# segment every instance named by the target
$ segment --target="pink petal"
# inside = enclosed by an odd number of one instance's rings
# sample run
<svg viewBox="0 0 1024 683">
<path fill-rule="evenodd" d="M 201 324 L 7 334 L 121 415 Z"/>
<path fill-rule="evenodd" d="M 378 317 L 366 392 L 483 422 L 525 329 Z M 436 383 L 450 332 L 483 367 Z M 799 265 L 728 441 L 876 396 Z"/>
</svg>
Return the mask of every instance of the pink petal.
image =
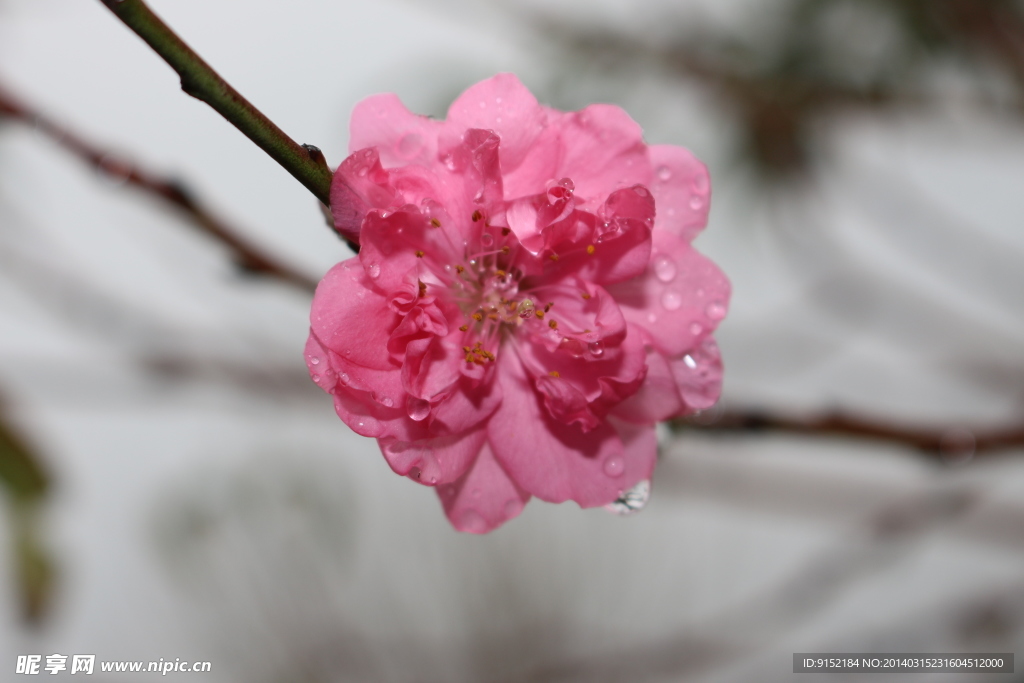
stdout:
<svg viewBox="0 0 1024 683">
<path fill-rule="evenodd" d="M 494 372 L 484 373 L 484 378 L 479 382 L 464 377 L 456 389 L 445 399 L 432 407 L 429 428 L 432 433 L 445 434 L 464 432 L 480 424 L 494 412 L 502 400 L 501 386 L 493 380 Z"/>
<path fill-rule="evenodd" d="M 311 308 L 311 328 L 323 345 L 342 356 L 349 362 L 363 367 L 380 370 L 390 370 L 398 368 L 387 353 L 387 342 L 392 330 L 397 326 L 399 319 L 390 309 L 386 298 L 370 288 L 370 281 L 354 257 L 342 262 L 332 268 L 318 285 Z"/>
<path fill-rule="evenodd" d="M 529 90 L 513 74 L 503 73 L 471 86 L 453 102 L 449 109 L 445 127 L 456 136 L 468 129 L 481 129 L 494 131 L 500 139 L 501 170 L 506 173 L 517 167 L 540 132 L 545 118 L 545 113 Z"/>
<path fill-rule="evenodd" d="M 462 477 L 477 457 L 486 440 L 486 432 L 482 428 L 460 434 L 412 441 L 403 441 L 392 438 L 379 439 L 380 448 L 388 463 L 396 473 L 427 485 L 441 485 L 453 482 Z"/>
<path fill-rule="evenodd" d="M 616 298 L 627 321 L 644 329 L 649 335 L 655 348 L 670 358 L 678 357 L 695 346 L 698 341 L 715 329 L 726 313 L 731 289 L 729 282 L 717 266 L 682 239 L 668 232 L 657 230 L 653 232 L 653 250 L 648 268 L 639 278 L 609 286 L 608 291 Z"/>
<path fill-rule="evenodd" d="M 336 229 L 348 240 L 358 243 L 362 222 L 367 212 L 373 208 L 390 208 L 396 201 L 395 192 L 389 183 L 388 173 L 381 166 L 378 153 L 375 148 L 368 148 L 354 153 L 344 160 L 335 172 L 332 181 L 330 193 L 331 211 Z"/>
<path fill-rule="evenodd" d="M 556 177 L 570 177 L 575 184 L 577 196 L 585 201 L 602 201 L 615 190 L 638 184 L 647 185 L 651 181 L 652 173 L 640 127 L 619 106 L 596 104 L 574 113 L 568 114 L 561 122 L 560 137 L 564 146 L 563 156 L 558 166 Z"/>
<path fill-rule="evenodd" d="M 411 113 L 393 93 L 387 93 L 366 98 L 356 105 L 351 118 L 349 149 L 353 151 L 373 147 L 378 149 L 381 161 L 387 169 L 399 165 L 412 164 L 428 165 L 437 159 L 437 139 L 442 126 L 442 122 Z"/>
<path fill-rule="evenodd" d="M 634 395 L 626 399 L 612 410 L 612 414 L 630 422 L 648 424 L 665 420 L 681 413 L 684 408 L 670 363 L 662 354 L 647 343 L 646 348 L 646 359 L 647 373 L 643 383 Z M 646 333 L 640 332 L 646 337 Z"/>
<path fill-rule="evenodd" d="M 654 169 L 654 178 L 649 187 L 654 195 L 657 208 L 656 229 L 670 232 L 689 242 L 706 226 L 710 205 L 710 182 L 706 166 L 685 148 L 669 145 L 657 145 L 648 147 L 650 162 Z"/>
<path fill-rule="evenodd" d="M 628 457 L 640 457 L 624 452 L 622 442 L 613 427 L 604 423 L 585 433 L 576 426 L 563 424 L 552 418 L 543 407 L 542 400 L 534 389 L 518 357 L 513 352 L 499 355 L 498 377 L 504 394 L 502 404 L 488 422 L 488 439 L 497 460 L 516 483 L 524 490 L 548 502 L 576 501 L 582 508 L 607 504 L 616 498 L 623 489 Z"/>
<path fill-rule="evenodd" d="M 459 531 L 481 534 L 489 532 L 521 513 L 531 496 L 513 481 L 495 458 L 490 447 L 485 443 L 471 469 L 457 483 L 438 486 L 438 494 L 450 522 Z"/>
</svg>

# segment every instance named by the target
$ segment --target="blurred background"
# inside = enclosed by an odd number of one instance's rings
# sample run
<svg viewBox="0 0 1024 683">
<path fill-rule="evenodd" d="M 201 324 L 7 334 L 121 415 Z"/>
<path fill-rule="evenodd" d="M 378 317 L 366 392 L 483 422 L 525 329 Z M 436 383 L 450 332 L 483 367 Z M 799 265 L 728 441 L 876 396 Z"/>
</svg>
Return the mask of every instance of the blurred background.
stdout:
<svg viewBox="0 0 1024 683">
<path fill-rule="evenodd" d="M 686 145 L 710 166 L 714 194 L 710 226 L 695 244 L 722 267 L 735 285 L 731 311 L 717 335 L 727 369 L 721 406 L 664 430 L 651 503 L 629 518 L 534 501 L 520 518 L 485 538 L 456 534 L 432 492 L 393 475 L 372 441 L 351 434 L 307 375 L 301 353 L 308 328 L 309 282 L 352 253 L 332 234 L 309 193 L 205 105 L 182 94 L 172 71 L 97 1 L 0 0 L 0 670 L 12 672 L 17 654 L 95 654 L 98 660 L 208 660 L 211 674 L 169 674 L 217 682 L 839 681 L 864 677 L 791 674 L 792 652 L 1024 652 L 1024 3 L 1006 0 L 602 0 L 486 2 L 152 0 L 151 6 L 232 84 L 298 141 L 320 146 L 332 167 L 346 157 L 348 112 L 365 95 L 392 90 L 414 111 L 441 116 L 460 90 L 499 71 L 515 71 L 541 101 L 566 110 L 604 101 L 621 105 L 643 126 L 648 143 Z M 1018 675 L 929 675 L 926 680 L 1024 680 Z M 275 256 L 270 269 L 253 249 Z"/>
</svg>

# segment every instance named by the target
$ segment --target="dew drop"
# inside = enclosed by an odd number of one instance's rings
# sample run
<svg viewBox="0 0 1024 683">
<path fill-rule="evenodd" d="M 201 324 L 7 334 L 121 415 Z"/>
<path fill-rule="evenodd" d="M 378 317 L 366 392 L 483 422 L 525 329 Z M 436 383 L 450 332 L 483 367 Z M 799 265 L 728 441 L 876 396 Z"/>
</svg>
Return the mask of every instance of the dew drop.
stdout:
<svg viewBox="0 0 1024 683">
<path fill-rule="evenodd" d="M 618 456 L 614 456 L 605 460 L 603 467 L 605 474 L 610 477 L 618 477 L 624 472 L 625 466 L 624 460 Z"/>
<path fill-rule="evenodd" d="M 689 199 L 689 204 L 690 208 L 694 210 L 698 210 L 702 208 L 704 204 L 704 198 L 699 195 L 694 195 Z"/>
<path fill-rule="evenodd" d="M 314 356 L 310 358 L 310 363 L 313 365 L 317 365 L 321 362 L 320 361 L 319 357 Z"/>
<path fill-rule="evenodd" d="M 350 379 L 347 373 L 344 372 L 340 373 L 339 378 L 343 384 L 348 384 Z"/>
<path fill-rule="evenodd" d="M 430 409 L 430 403 L 426 400 L 410 396 L 407 400 L 407 412 L 410 418 L 416 421 L 422 421 L 429 415 Z"/>
<path fill-rule="evenodd" d="M 726 316 L 726 308 L 719 300 L 709 303 L 705 310 L 706 315 L 712 320 L 716 321 L 721 320 Z"/>
<path fill-rule="evenodd" d="M 480 238 L 481 244 L 485 247 L 491 246 L 493 244 L 494 240 L 493 236 L 489 233 L 483 233 Z"/>
<path fill-rule="evenodd" d="M 690 333 L 694 336 L 700 335 L 703 331 L 703 326 L 700 324 L 695 322 L 690 325 L 689 329 Z"/>
<path fill-rule="evenodd" d="M 420 153 L 424 145 L 423 137 L 416 133 L 408 133 L 399 140 L 398 147 L 398 153 L 402 156 L 407 159 L 414 157 Z"/>
<path fill-rule="evenodd" d="M 502 102 L 502 98 L 500 97 L 496 97 L 495 99 L 495 103 L 497 104 L 501 104 Z"/>
<path fill-rule="evenodd" d="M 588 344 L 588 348 L 591 355 L 595 357 L 599 357 L 603 355 L 604 351 L 603 344 L 599 341 L 595 341 Z"/>
<path fill-rule="evenodd" d="M 654 324 L 657 320 L 657 315 L 653 313 L 649 313 L 647 317 L 648 322 Z"/>
<path fill-rule="evenodd" d="M 605 509 L 613 513 L 623 516 L 635 513 L 643 509 L 646 505 L 650 497 L 651 488 L 649 480 L 640 480 L 635 486 L 624 492 L 613 502 L 605 506 Z"/>
<path fill-rule="evenodd" d="M 382 405 L 386 407 L 392 407 L 394 403 L 392 399 L 389 397 L 384 397 L 381 401 Z"/>
<path fill-rule="evenodd" d="M 667 166 L 662 166 L 658 168 L 657 173 L 658 178 L 663 182 L 666 182 L 670 180 L 672 176 L 672 170 Z"/>
<path fill-rule="evenodd" d="M 368 275 L 373 279 L 379 278 L 381 269 L 379 264 L 373 263 L 368 266 L 367 271 Z"/>
<path fill-rule="evenodd" d="M 679 309 L 682 304 L 682 298 L 679 292 L 675 290 L 667 290 L 662 294 L 661 303 L 664 308 L 669 311 L 674 311 Z"/>
<path fill-rule="evenodd" d="M 312 379 L 315 383 L 319 383 L 321 379 L 320 375 L 318 374 L 312 374 Z"/>
<path fill-rule="evenodd" d="M 465 510 L 459 517 L 459 525 L 462 530 L 474 533 L 482 533 L 486 528 L 486 523 L 484 519 L 479 513 L 474 510 Z"/>
<path fill-rule="evenodd" d="M 653 267 L 656 277 L 661 281 L 667 283 L 672 281 L 677 276 L 677 268 L 675 262 L 669 257 L 665 255 L 658 255 L 654 260 Z"/>
<path fill-rule="evenodd" d="M 367 176 L 368 172 L 368 168 L 364 166 L 359 168 L 360 169 L 356 172 L 359 177 L 363 177 Z"/>
<path fill-rule="evenodd" d="M 512 518 L 520 514 L 524 506 L 521 500 L 513 498 L 507 501 L 504 506 L 504 514 L 507 519 Z"/>
<path fill-rule="evenodd" d="M 683 361 L 686 366 L 691 369 L 697 369 L 697 363 L 691 355 L 688 354 L 683 357 Z"/>
</svg>

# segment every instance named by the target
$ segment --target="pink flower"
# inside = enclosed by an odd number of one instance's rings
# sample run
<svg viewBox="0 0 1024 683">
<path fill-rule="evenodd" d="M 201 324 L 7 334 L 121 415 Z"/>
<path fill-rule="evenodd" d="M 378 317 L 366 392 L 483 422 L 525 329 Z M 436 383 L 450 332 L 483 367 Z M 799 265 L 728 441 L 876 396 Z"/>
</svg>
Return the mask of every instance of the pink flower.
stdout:
<svg viewBox="0 0 1024 683">
<path fill-rule="evenodd" d="M 725 314 L 731 287 L 718 268 L 689 245 L 706 223 L 710 187 L 705 167 L 684 148 L 644 144 L 639 126 L 617 107 L 597 104 L 568 114 L 541 105 L 515 77 L 505 73 L 471 87 L 453 103 L 444 122 L 410 113 L 393 94 L 375 96 L 361 102 L 352 114 L 350 155 L 335 172 L 331 195 L 332 212 L 338 232 L 360 245 L 360 254 L 331 268 L 315 292 L 306 357 L 313 380 L 333 396 L 337 413 L 357 433 L 376 438 L 393 471 L 436 489 L 449 520 L 459 530 L 484 534 L 519 514 L 532 495 L 553 503 L 572 500 L 584 507 L 608 505 L 651 476 L 656 458 L 655 422 L 710 407 L 719 397 L 722 371 L 718 349 L 710 335 Z"/>
</svg>

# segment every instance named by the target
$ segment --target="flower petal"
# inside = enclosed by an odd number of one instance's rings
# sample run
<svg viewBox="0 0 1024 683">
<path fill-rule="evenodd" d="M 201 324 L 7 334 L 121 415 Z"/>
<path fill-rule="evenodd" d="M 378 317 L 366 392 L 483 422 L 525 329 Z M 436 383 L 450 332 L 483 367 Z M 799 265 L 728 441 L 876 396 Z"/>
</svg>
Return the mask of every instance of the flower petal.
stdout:
<svg viewBox="0 0 1024 683">
<path fill-rule="evenodd" d="M 382 168 L 376 148 L 367 148 L 354 153 L 344 160 L 333 175 L 330 193 L 330 207 L 335 227 L 346 239 L 358 243 L 362 222 L 367 212 L 373 208 L 390 208 L 397 202 L 394 188 L 390 187 L 388 173 Z"/>
<path fill-rule="evenodd" d="M 388 168 L 408 164 L 428 165 L 437 159 L 437 139 L 442 126 L 442 122 L 411 113 L 395 94 L 387 93 L 369 97 L 358 103 L 354 109 L 350 123 L 350 133 L 349 148 L 352 152 L 370 147 L 377 147 L 382 165 Z"/>
<path fill-rule="evenodd" d="M 619 107 L 605 104 L 596 104 L 565 116 L 560 125 L 560 137 L 564 146 L 563 156 L 558 166 L 556 177 L 570 177 L 575 184 L 577 197 L 594 202 L 601 202 L 615 190 L 638 184 L 649 185 L 652 175 L 640 126 Z"/>
<path fill-rule="evenodd" d="M 686 408 L 686 414 L 710 408 L 717 402 L 721 394 L 723 370 L 720 351 L 713 337 L 707 337 L 695 348 L 681 358 L 671 363 L 672 371 L 681 397 Z"/>
<path fill-rule="evenodd" d="M 411 441 L 403 441 L 392 438 L 384 438 L 377 440 L 382 452 L 389 465 L 396 473 L 423 484 L 432 486 L 451 483 L 463 476 L 477 457 L 486 440 L 486 430 L 478 429 L 459 434 Z"/>
<path fill-rule="evenodd" d="M 698 341 L 715 329 L 726 313 L 731 289 L 729 282 L 715 264 L 694 249 L 682 239 L 668 232 L 655 230 L 653 234 L 653 249 L 650 263 L 641 277 L 606 287 L 618 302 L 626 320 L 644 329 L 650 336 L 653 346 L 669 358 L 676 358 L 695 346 Z"/>
<path fill-rule="evenodd" d="M 470 470 L 457 482 L 438 487 L 438 494 L 450 522 L 459 531 L 481 534 L 489 532 L 521 513 L 531 496 L 512 480 L 496 459 L 489 445 L 485 443 Z"/>
<path fill-rule="evenodd" d="M 536 99 L 514 74 L 502 73 L 474 85 L 461 94 L 450 106 L 445 124 L 447 130 L 458 136 L 468 129 L 481 129 L 494 131 L 500 139 L 501 170 L 504 174 L 518 166 L 541 130 L 546 115 Z"/>
<path fill-rule="evenodd" d="M 373 289 L 357 258 L 352 258 L 337 264 L 324 277 L 316 289 L 311 309 L 311 328 L 322 344 L 355 365 L 378 370 L 390 370 L 398 368 L 387 353 L 387 343 L 392 330 L 398 325 L 399 319 L 389 307 L 386 298 Z"/>
<path fill-rule="evenodd" d="M 649 187 L 654 195 L 657 208 L 656 229 L 670 232 L 689 242 L 706 226 L 710 205 L 710 182 L 706 166 L 685 148 L 669 145 L 657 145 L 648 147 L 650 162 L 654 169 L 654 178 Z"/>
<path fill-rule="evenodd" d="M 502 403 L 488 422 L 488 438 L 497 460 L 520 487 L 539 498 L 551 502 L 575 501 L 582 507 L 592 507 L 606 504 L 615 499 L 623 488 L 626 463 L 622 442 L 612 426 L 605 422 L 586 433 L 574 425 L 566 425 L 552 418 L 543 407 L 542 398 L 534 389 L 518 356 L 504 349 L 499 356 L 498 377 L 503 389 Z"/>
</svg>

